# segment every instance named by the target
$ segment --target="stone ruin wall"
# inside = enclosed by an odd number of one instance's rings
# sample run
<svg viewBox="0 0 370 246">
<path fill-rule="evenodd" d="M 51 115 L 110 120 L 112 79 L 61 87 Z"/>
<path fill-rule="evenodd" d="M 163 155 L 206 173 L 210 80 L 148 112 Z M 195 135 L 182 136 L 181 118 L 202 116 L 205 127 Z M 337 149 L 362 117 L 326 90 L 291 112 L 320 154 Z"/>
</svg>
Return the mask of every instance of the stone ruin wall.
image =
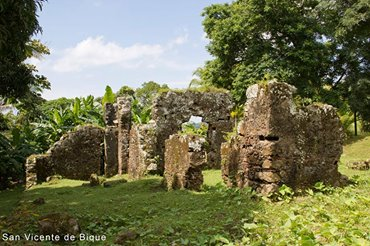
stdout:
<svg viewBox="0 0 370 246">
<path fill-rule="evenodd" d="M 181 130 L 181 125 L 190 120 L 191 116 L 197 116 L 202 117 L 203 121 L 208 124 L 207 141 L 210 147 L 207 154 L 208 158 L 207 165 L 208 168 L 220 168 L 221 164 L 220 151 L 221 143 L 224 142 L 224 133 L 232 130 L 233 125 L 230 119 L 230 113 L 233 107 L 233 103 L 231 97 L 228 93 L 218 92 L 200 92 L 190 91 L 180 92 L 170 91 L 161 94 L 155 99 L 152 110 L 152 118 L 156 125 L 157 136 L 156 145 L 159 158 L 159 173 L 164 173 L 164 167 L 165 140 L 174 134 Z"/>
<path fill-rule="evenodd" d="M 45 181 L 46 177 L 55 174 L 59 174 L 66 178 L 86 180 L 93 173 L 110 177 L 117 174 L 128 173 L 131 178 L 138 179 L 150 172 L 163 174 L 164 170 L 165 139 L 181 130 L 182 123 L 188 122 L 191 116 L 200 116 L 209 126 L 207 140 L 210 144 L 208 152 L 208 168 L 220 167 L 220 147 L 223 140 L 223 133 L 232 130 L 232 123 L 229 118 L 233 105 L 229 94 L 208 92 L 204 93 L 191 91 L 181 92 L 172 92 L 162 93 L 155 101 L 152 111 L 153 120 L 149 124 L 141 125 L 131 125 L 132 120 L 131 111 L 131 96 L 117 98 L 116 104 L 106 103 L 104 117 L 106 128 L 92 131 L 93 127 L 84 127 L 74 132 L 69 133 L 52 147 L 46 155 L 30 157 L 27 161 L 27 176 L 30 181 Z M 102 157 L 104 161 L 104 171 L 101 171 Z"/>
<path fill-rule="evenodd" d="M 65 135 L 48 150 L 46 154 L 42 155 L 33 155 L 26 159 L 26 187 L 29 188 L 38 182 L 46 181 L 46 177 L 57 174 L 69 179 L 88 180 L 91 174 L 94 173 L 100 174 L 102 163 L 102 145 L 104 137 L 104 131 L 101 127 L 87 126 L 80 126 L 76 130 Z"/>
<path fill-rule="evenodd" d="M 104 173 L 106 177 L 111 177 L 115 175 L 120 174 L 127 173 L 128 164 L 129 160 L 129 143 L 132 117 L 131 112 L 131 96 L 126 96 L 117 98 L 117 103 L 105 103 L 105 113 L 104 117 L 106 126 L 105 131 L 104 141 L 105 151 L 105 164 Z"/>
<path fill-rule="evenodd" d="M 25 166 L 26 170 L 26 189 L 30 188 L 38 183 L 46 181 L 47 177 L 52 176 L 53 174 L 53 167 L 51 162 L 50 161 L 50 156 L 46 154 L 42 155 L 32 155 L 27 158 Z"/>
<path fill-rule="evenodd" d="M 200 190 L 203 181 L 202 168 L 207 164 L 207 159 L 206 148 L 208 145 L 205 139 L 194 135 L 183 135 L 173 134 L 165 142 L 165 164 L 164 179 L 168 190 L 179 189 L 183 189 Z"/>
<path fill-rule="evenodd" d="M 269 193 L 277 190 L 280 185 L 285 184 L 295 189 L 307 187 L 319 181 L 335 185 L 341 180 L 341 175 L 338 171 L 338 162 L 342 152 L 343 134 L 340 121 L 335 109 L 328 105 L 312 105 L 302 108 L 297 108 L 293 101 L 293 94 L 296 88 L 284 83 L 271 82 L 266 85 L 254 85 L 248 88 L 244 116 L 238 127 L 238 135 L 229 142 L 222 145 L 222 176 L 227 185 L 241 187 L 250 186 L 263 193 Z"/>
<path fill-rule="evenodd" d="M 92 173 L 101 174 L 102 160 L 102 141 L 105 146 L 104 152 L 105 158 L 104 174 L 108 177 L 127 172 L 132 179 L 138 179 L 150 172 L 164 173 L 169 189 L 180 188 L 198 189 L 202 182 L 201 167 L 217 168 L 222 163 L 222 176 L 227 185 L 241 187 L 250 186 L 263 193 L 274 192 L 280 185 L 285 184 L 296 189 L 309 186 L 319 181 L 335 185 L 339 183 L 342 177 L 338 171 L 338 162 L 342 151 L 343 135 L 339 119 L 334 108 L 328 105 L 312 105 L 302 108 L 297 108 L 293 101 L 293 95 L 295 88 L 287 84 L 274 82 L 266 85 L 253 85 L 247 91 L 247 99 L 243 120 L 239 123 L 238 135 L 220 147 L 224 139 L 224 133 L 231 131 L 233 125 L 229 117 L 233 106 L 229 94 L 208 92 L 204 93 L 191 91 L 162 93 L 155 101 L 152 110 L 152 121 L 144 125 L 131 125 L 131 97 L 118 98 L 117 104 L 105 104 L 105 114 L 106 130 L 90 126 L 80 127 L 77 131 L 69 133 L 59 141 L 44 155 L 34 155 L 29 157 L 26 164 L 27 174 L 27 188 L 49 176 L 59 174 L 66 178 L 87 180 Z M 207 150 L 203 149 L 198 153 L 191 146 L 195 140 L 188 136 L 175 135 L 181 128 L 182 123 L 189 121 L 191 116 L 199 116 L 209 125 L 206 141 L 208 145 Z"/>
<path fill-rule="evenodd" d="M 156 139 L 156 126 L 154 122 L 150 122 L 150 123 L 142 125 L 133 125 L 130 131 L 129 154 L 128 170 L 127 171 L 129 178 L 134 179 L 139 179 L 149 173 L 152 172 L 156 173 L 158 168 L 158 160 L 156 157 L 156 145 L 155 147 Z"/>
<path fill-rule="evenodd" d="M 117 113 L 118 125 L 118 174 L 127 173 L 127 169 L 129 160 L 129 143 L 131 124 L 132 119 L 131 110 L 131 99 L 130 95 L 125 97 L 121 97 L 117 98 L 118 109 Z"/>
<path fill-rule="evenodd" d="M 117 104 L 105 103 L 105 109 L 104 120 L 106 125 L 105 129 L 104 138 L 104 154 L 105 158 L 104 173 L 107 177 L 115 176 L 118 172 L 118 131 L 117 108 Z"/>
</svg>

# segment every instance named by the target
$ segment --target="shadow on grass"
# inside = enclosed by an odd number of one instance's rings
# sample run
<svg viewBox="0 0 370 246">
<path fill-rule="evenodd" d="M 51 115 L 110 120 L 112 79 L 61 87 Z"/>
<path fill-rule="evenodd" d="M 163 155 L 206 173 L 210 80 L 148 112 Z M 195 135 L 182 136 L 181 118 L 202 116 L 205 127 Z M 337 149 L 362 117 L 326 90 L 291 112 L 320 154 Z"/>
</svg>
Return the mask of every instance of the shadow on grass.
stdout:
<svg viewBox="0 0 370 246">
<path fill-rule="evenodd" d="M 370 136 L 370 133 L 361 133 L 360 135 L 356 136 L 352 136 L 345 140 L 344 145 L 350 145 L 364 139 L 365 138 L 369 136 Z"/>
<path fill-rule="evenodd" d="M 56 184 L 51 185 L 43 184 L 24 192 L 22 202 L 17 212 L 9 221 L 9 230 L 15 233 L 23 233 L 28 230 L 35 233 L 37 229 L 32 223 L 36 222 L 38 217 L 50 213 L 65 212 L 78 218 L 83 232 L 95 235 L 106 235 L 109 239 L 104 243 L 112 243 L 118 232 L 128 230 L 135 231 L 139 236 L 132 244 L 137 245 L 155 245 L 161 243 L 169 244 L 173 242 L 180 244 L 209 244 L 213 241 L 228 239 L 232 240 L 241 238 L 243 233 L 240 229 L 243 223 L 252 221 L 254 212 L 263 210 L 261 203 L 255 200 L 255 196 L 250 192 L 233 189 L 227 189 L 220 185 L 206 188 L 201 192 L 195 192 L 184 190 L 167 192 L 161 185 L 161 180 L 158 176 L 142 180 L 116 185 L 110 188 L 81 186 L 82 182 L 69 183 L 70 187 L 62 187 L 65 180 L 61 180 Z M 37 206 L 31 202 L 40 197 L 45 198 L 46 204 Z M 34 219 L 26 221 L 22 220 L 24 210 Z"/>
</svg>

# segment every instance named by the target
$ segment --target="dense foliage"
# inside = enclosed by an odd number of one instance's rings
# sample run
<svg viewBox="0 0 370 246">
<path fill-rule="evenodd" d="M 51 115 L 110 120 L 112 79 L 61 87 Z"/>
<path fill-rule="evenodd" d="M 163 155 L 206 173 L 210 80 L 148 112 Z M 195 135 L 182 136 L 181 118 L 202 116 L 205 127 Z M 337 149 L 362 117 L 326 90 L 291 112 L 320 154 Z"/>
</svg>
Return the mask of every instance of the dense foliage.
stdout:
<svg viewBox="0 0 370 246">
<path fill-rule="evenodd" d="M 46 151 L 52 144 L 59 140 L 61 136 L 76 127 L 76 126 L 90 124 L 104 126 L 103 113 L 102 107 L 100 103 L 95 101 L 93 96 L 89 96 L 85 98 L 76 98 L 69 104 L 65 104 L 65 100 L 59 100 L 61 104 L 58 108 L 54 104 L 50 104 L 52 107 L 46 110 L 44 114 L 41 115 L 38 121 L 31 123 L 34 127 L 33 133 L 34 132 L 38 143 L 42 152 Z"/>
<path fill-rule="evenodd" d="M 153 81 L 145 82 L 140 87 L 135 90 L 127 86 L 120 87 L 120 91 L 116 92 L 116 97 L 123 96 L 130 96 L 132 99 L 132 115 L 133 121 L 137 124 L 144 124 L 148 123 L 151 118 L 151 111 L 153 100 L 156 95 L 162 91 L 168 90 L 170 88 L 165 84 L 161 85 Z"/>
<path fill-rule="evenodd" d="M 20 1 L 4 0 L 0 2 L 0 97 L 12 99 L 12 100 L 21 99 L 30 100 L 30 98 L 37 97 L 40 89 L 51 87 L 49 83 L 44 76 L 36 74 L 37 70 L 34 66 L 26 64 L 24 61 L 28 58 L 49 52 L 47 48 L 38 41 L 31 39 L 33 35 L 41 31 L 37 18 L 37 10 L 42 8 L 42 4 L 44 0 L 30 0 Z"/>
<path fill-rule="evenodd" d="M 358 101 L 356 88 L 358 83 L 369 80 L 370 12 L 370 3 L 366 0 L 337 1 L 323 0 L 295 1 L 249 0 L 238 0 L 228 4 L 214 4 L 204 10 L 204 29 L 210 42 L 207 48 L 214 59 L 207 62 L 205 66 L 198 71 L 203 82 L 232 90 L 235 100 L 242 103 L 245 99 L 245 91 L 248 86 L 261 80 L 266 74 L 281 81 L 290 83 L 298 88 L 298 94 L 313 101 L 323 101 L 341 107 L 346 100 Z M 365 118 L 366 110 L 370 105 L 365 101 L 355 109 Z M 370 90 L 366 87 L 364 93 L 370 94 Z"/>
<path fill-rule="evenodd" d="M 18 112 L 18 116 L 16 117 L 1 115 L 0 120 L 0 189 L 8 186 L 11 181 L 16 181 L 22 177 L 25 158 L 29 155 L 38 151 L 37 144 L 37 139 L 32 132 L 33 129 L 28 122 L 35 119 L 40 113 L 37 106 L 44 101 L 41 97 L 42 90 L 50 88 L 50 84 L 44 76 L 37 74 L 37 70 L 35 66 L 25 63 L 25 59 L 33 57 L 39 57 L 45 54 L 49 54 L 49 49 L 39 41 L 31 39 L 33 35 L 41 31 L 37 18 L 37 11 L 42 9 L 42 4 L 45 0 L 30 0 L 20 1 L 2 0 L 0 3 L 0 98 L 1 104 L 12 104 Z"/>
<path fill-rule="evenodd" d="M 62 135 L 80 125 L 92 124 L 102 126 L 104 125 L 102 107 L 100 103 L 95 100 L 93 96 L 88 97 L 71 99 L 62 98 L 55 100 L 48 101 L 36 107 L 38 114 L 31 122 L 26 116 L 28 114 L 21 110 L 16 116 L 11 113 L 5 115 L 1 115 L 3 124 L 0 134 L 0 174 L 1 178 L 0 183 L 0 189 L 9 186 L 11 182 L 16 182 L 24 176 L 24 165 L 26 158 L 32 154 L 46 152 L 54 143 L 60 139 Z"/>
</svg>

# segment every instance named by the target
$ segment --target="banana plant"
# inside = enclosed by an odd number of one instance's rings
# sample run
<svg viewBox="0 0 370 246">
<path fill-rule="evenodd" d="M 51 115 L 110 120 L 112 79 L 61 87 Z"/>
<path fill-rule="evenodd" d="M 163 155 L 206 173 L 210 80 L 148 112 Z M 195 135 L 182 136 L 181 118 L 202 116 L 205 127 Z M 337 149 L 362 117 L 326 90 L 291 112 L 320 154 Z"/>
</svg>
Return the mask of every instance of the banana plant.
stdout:
<svg viewBox="0 0 370 246">
<path fill-rule="evenodd" d="M 132 102 L 132 115 L 133 121 L 137 124 L 146 124 L 150 121 L 151 117 L 151 107 L 146 107 L 142 106 L 140 102 L 135 97 L 134 100 Z"/>
</svg>

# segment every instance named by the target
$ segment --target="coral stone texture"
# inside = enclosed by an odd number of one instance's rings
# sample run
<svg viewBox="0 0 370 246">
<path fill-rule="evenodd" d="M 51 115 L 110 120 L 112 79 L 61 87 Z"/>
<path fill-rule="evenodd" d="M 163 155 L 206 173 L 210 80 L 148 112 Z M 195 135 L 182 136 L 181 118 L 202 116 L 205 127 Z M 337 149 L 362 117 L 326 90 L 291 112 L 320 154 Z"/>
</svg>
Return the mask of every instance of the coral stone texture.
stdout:
<svg viewBox="0 0 370 246">
<path fill-rule="evenodd" d="M 117 110 L 118 130 L 118 174 L 127 173 L 127 169 L 129 158 L 129 141 L 131 125 L 131 117 L 132 119 L 131 110 L 131 97 L 127 95 L 127 96 L 117 98 L 118 112 Z"/>
<path fill-rule="evenodd" d="M 327 105 L 311 105 L 306 107 L 298 108 L 293 101 L 293 95 L 295 88 L 285 83 L 271 82 L 264 85 L 254 85 L 248 88 L 243 121 L 238 124 L 238 134 L 230 142 L 222 144 L 222 175 L 224 180 L 228 185 L 241 187 L 250 186 L 263 193 L 269 193 L 277 190 L 280 185 L 285 184 L 296 189 L 310 186 L 320 181 L 337 186 L 341 181 L 341 175 L 338 171 L 338 162 L 342 152 L 343 134 L 339 118 L 334 107 Z"/>
<path fill-rule="evenodd" d="M 104 137 L 104 131 L 102 128 L 91 126 L 84 126 L 76 128 L 76 130 L 65 135 L 49 149 L 45 155 L 33 155 L 28 158 L 26 162 L 26 187 L 29 188 L 38 182 L 46 181 L 46 177 L 51 175 L 58 174 L 65 178 L 83 180 L 88 180 L 92 173 L 100 173 L 102 162 L 102 145 Z"/>
<path fill-rule="evenodd" d="M 110 177 L 115 175 L 119 172 L 118 167 L 118 132 L 117 109 L 117 104 L 107 103 L 105 105 L 105 113 L 104 118 L 106 127 L 104 137 L 104 153 L 105 159 L 104 172 L 105 176 Z"/>
<path fill-rule="evenodd" d="M 200 188 L 203 183 L 202 167 L 207 163 L 206 152 L 205 150 L 207 145 L 205 139 L 194 135 L 180 135 L 177 134 L 169 136 L 171 137 L 165 141 L 165 170 L 164 175 L 168 190 L 177 189 L 183 189 L 200 190 Z"/>
<path fill-rule="evenodd" d="M 49 153 L 51 162 L 55 173 L 69 179 L 88 180 L 93 172 L 94 173 L 101 174 L 102 155 L 102 145 L 104 137 L 104 131 L 102 128 L 91 126 L 78 127 L 77 130 L 69 133 L 63 137 L 57 142 L 54 145 L 47 153 Z"/>
<path fill-rule="evenodd" d="M 131 179 L 139 179 L 150 172 L 157 173 L 157 168 L 156 147 L 155 145 L 156 141 L 156 126 L 154 122 L 149 122 L 148 124 L 140 125 L 133 125 L 130 131 L 129 154 L 128 171 L 127 169 L 128 174 Z"/>
<path fill-rule="evenodd" d="M 231 131 L 233 125 L 230 119 L 230 115 L 233 105 L 230 94 L 223 92 L 199 92 L 190 90 L 183 92 L 168 91 L 161 94 L 155 99 L 152 110 L 152 119 L 157 123 L 157 138 L 156 143 L 159 160 L 159 172 L 163 174 L 163 164 L 165 148 L 165 141 L 170 135 L 175 134 L 180 130 L 183 122 L 188 122 L 192 115 L 202 117 L 203 122 L 207 123 L 209 127 L 207 135 L 207 141 L 211 147 L 209 149 L 207 154 L 210 157 L 207 162 L 208 168 L 220 168 L 221 159 L 220 158 L 220 149 L 221 145 L 224 140 L 223 136 L 224 132 Z"/>
</svg>

